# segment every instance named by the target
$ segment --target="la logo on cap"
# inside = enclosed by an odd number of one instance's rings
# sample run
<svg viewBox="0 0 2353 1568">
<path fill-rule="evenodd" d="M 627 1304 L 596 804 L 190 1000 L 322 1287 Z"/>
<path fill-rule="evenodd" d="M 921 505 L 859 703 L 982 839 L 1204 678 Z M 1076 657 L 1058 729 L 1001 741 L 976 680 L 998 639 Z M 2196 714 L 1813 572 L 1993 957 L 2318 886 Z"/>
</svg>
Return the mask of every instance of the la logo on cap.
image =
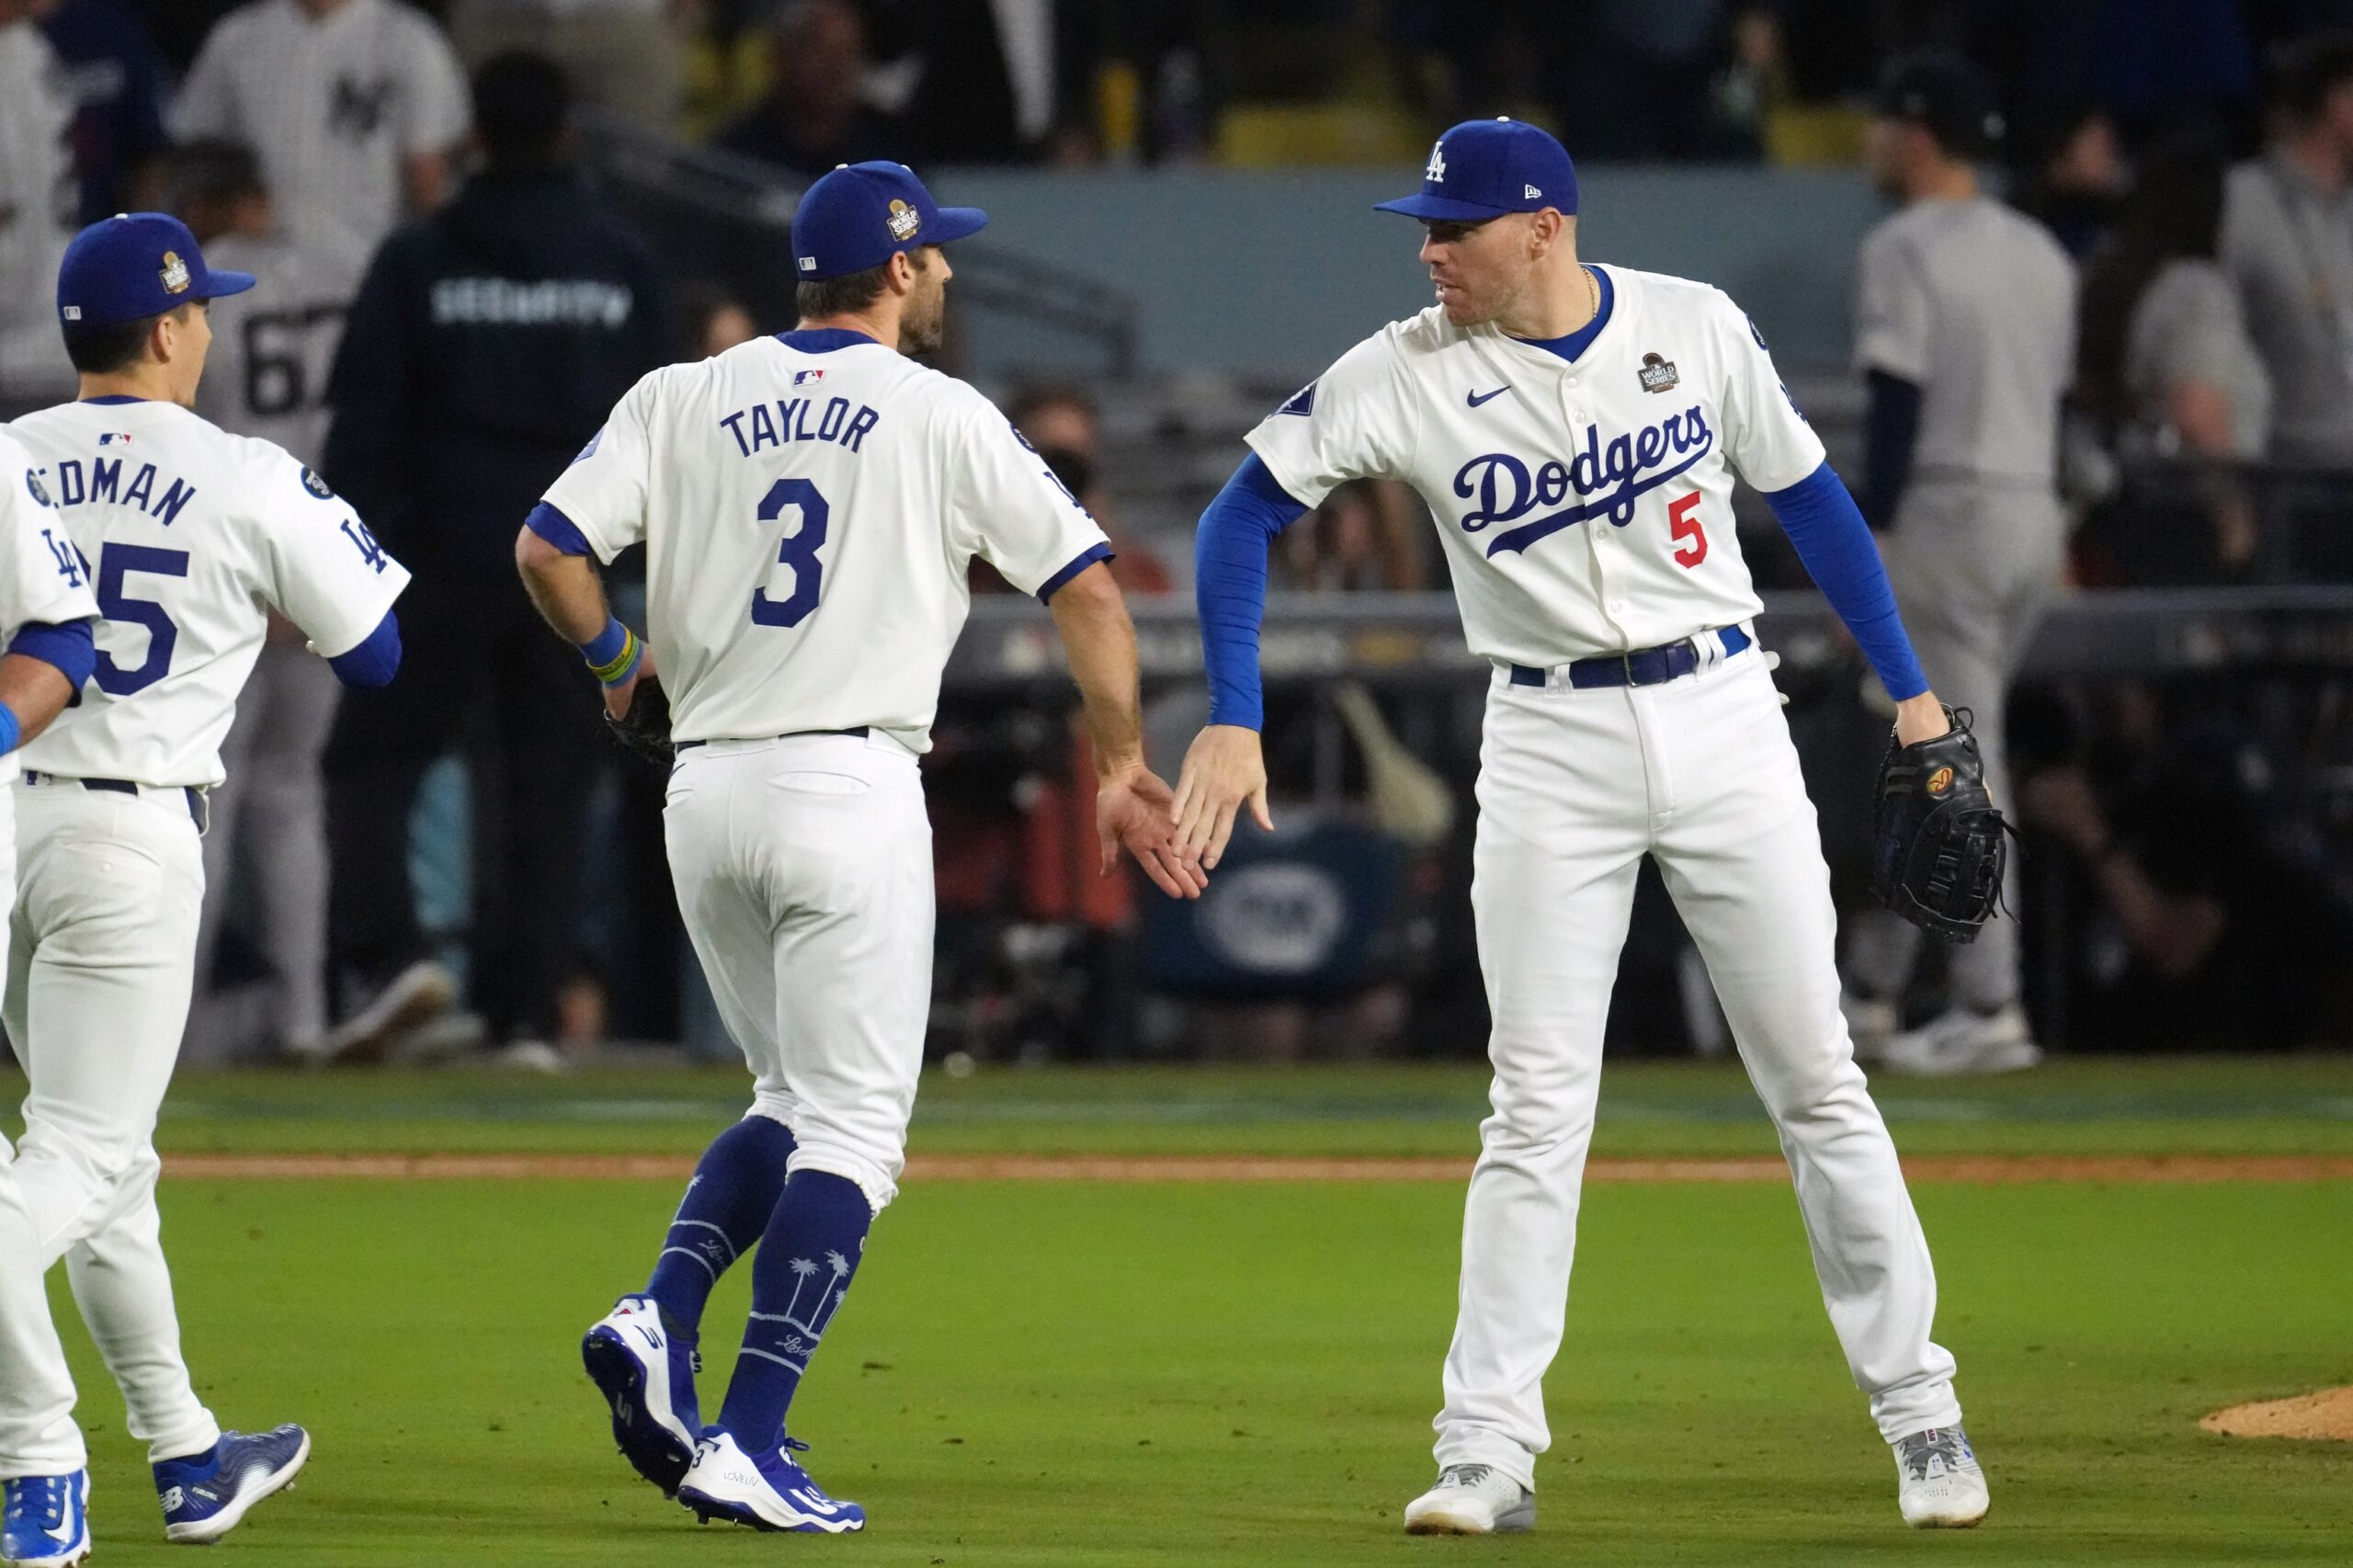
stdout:
<svg viewBox="0 0 2353 1568">
<path fill-rule="evenodd" d="M 1425 180 L 1431 183 L 1443 183 L 1446 166 L 1443 155 L 1443 140 L 1435 144 L 1425 172 Z"/>
<path fill-rule="evenodd" d="M 190 286 L 191 278 L 187 264 L 175 252 L 167 251 L 163 256 L 163 266 L 158 276 L 166 292 L 176 294 L 186 291 Z"/>
</svg>

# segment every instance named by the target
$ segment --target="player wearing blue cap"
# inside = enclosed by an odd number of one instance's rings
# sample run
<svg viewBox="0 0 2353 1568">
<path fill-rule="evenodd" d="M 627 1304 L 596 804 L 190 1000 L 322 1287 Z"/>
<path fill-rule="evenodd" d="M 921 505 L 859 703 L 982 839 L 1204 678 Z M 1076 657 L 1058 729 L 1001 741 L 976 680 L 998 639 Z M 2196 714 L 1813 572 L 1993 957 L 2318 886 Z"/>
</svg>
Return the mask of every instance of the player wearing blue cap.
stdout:
<svg viewBox="0 0 2353 1568">
<path fill-rule="evenodd" d="M 270 442 L 225 433 L 192 412 L 210 338 L 206 301 L 253 287 L 250 275 L 210 268 L 188 227 L 166 214 L 136 212 L 91 224 L 69 246 L 57 280 L 57 320 L 81 381 L 79 400 L 25 416 L 9 428 L 36 463 L 59 563 L 92 585 L 99 614 L 93 669 L 74 708 L 26 747 L 14 802 L 17 876 L 6 999 L 6 1029 L 29 1078 L 16 1170 L 32 1234 L 31 1255 L 0 1261 L 38 1277 L 63 1256 L 79 1309 L 124 1396 L 130 1433 L 146 1444 L 169 1540 L 217 1540 L 303 1466 L 311 1439 L 291 1424 L 258 1434 L 223 1432 L 195 1392 L 186 1364 L 153 1194 L 160 1166 L 150 1139 L 187 1022 L 204 880 L 200 841 L 210 789 L 222 780 L 219 749 L 275 609 L 295 623 L 347 684 L 382 684 L 397 666 L 400 642 L 391 607 L 407 580 L 347 506 L 303 465 Z M 9 1446 L 14 1382 L 0 1396 L 0 1450 Z"/>
<path fill-rule="evenodd" d="M 1540 1381 L 1559 1346 L 1609 996 L 1642 858 L 1654 858 L 1708 966 L 1750 1074 L 1781 1132 L 1833 1325 L 1898 1465 L 1902 1516 L 1912 1524 L 1972 1525 L 1986 1508 L 1985 1484 L 1960 1429 L 1951 1357 L 1930 1340 L 1935 1279 L 1892 1142 L 1851 1057 L 1834 958 L 1836 921 L 1813 812 L 1752 620 L 1761 607 L 1739 552 L 1731 502 L 1735 474 L 1762 492 L 1899 705 L 1896 733 L 1906 743 L 1943 734 L 1949 723 L 1914 658 L 1868 528 L 1741 310 L 1712 287 L 1578 258 L 1576 173 L 1564 149 L 1540 129 L 1491 119 L 1455 126 L 1432 149 L 1421 191 L 1381 207 L 1420 220 L 1436 305 L 1361 342 L 1251 432 L 1251 455 L 1201 520 L 1197 581 L 1213 709 L 1179 778 L 1180 841 L 1214 867 L 1243 804 L 1267 826 L 1256 650 L 1270 538 L 1347 479 L 1395 477 L 1416 486 L 1440 530 L 1471 649 L 1494 665 L 1483 748 L 1472 901 L 1491 1016 L 1492 1103 L 1466 1204 L 1458 1325 L 1445 1368 L 1436 1486 L 1406 1506 L 1413 1533 L 1485 1533 L 1533 1526 L 1535 1460 L 1549 1445 Z"/>
<path fill-rule="evenodd" d="M 927 746 L 943 667 L 969 608 L 966 571 L 974 554 L 1049 603 L 1084 699 L 1096 757 L 1098 837 L 1106 873 L 1122 843 L 1167 893 L 1197 894 L 1201 879 L 1173 854 L 1169 789 L 1144 768 L 1134 641 L 1100 528 L 978 392 L 906 358 L 940 343 L 949 266 L 941 246 L 980 231 L 985 213 L 939 205 L 904 165 L 872 161 L 835 169 L 805 192 L 792 223 L 800 325 L 642 379 L 526 522 L 517 559 L 533 599 L 605 684 L 608 709 L 650 747 L 676 750 L 664 818 L 679 908 L 725 1024 L 756 1077 L 750 1112 L 710 1144 L 671 1222 L 644 1290 L 625 1296 L 584 1338 L 583 1361 L 610 1405 L 615 1440 L 638 1473 L 699 1514 L 768 1529 L 836 1533 L 863 1528 L 863 1508 L 826 1495 L 795 1458 L 785 1418 L 802 1375 L 848 1292 L 873 1220 L 895 1194 L 928 1015 L 934 912 L 929 830 L 915 760 Z M 718 1277 L 755 1248 L 750 1316 L 722 1405 L 705 1426 L 693 1381 L 700 1319 Z M 593 563 L 644 542 L 650 623 L 645 642 L 610 615 Z"/>
</svg>

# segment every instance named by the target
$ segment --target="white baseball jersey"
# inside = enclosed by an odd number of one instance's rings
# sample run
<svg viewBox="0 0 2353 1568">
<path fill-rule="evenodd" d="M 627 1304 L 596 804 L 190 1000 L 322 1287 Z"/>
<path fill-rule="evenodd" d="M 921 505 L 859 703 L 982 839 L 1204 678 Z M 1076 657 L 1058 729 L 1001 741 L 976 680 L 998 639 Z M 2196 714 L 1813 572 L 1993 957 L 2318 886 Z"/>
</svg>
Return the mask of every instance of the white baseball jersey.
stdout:
<svg viewBox="0 0 2353 1568">
<path fill-rule="evenodd" d="M 28 623 L 62 624 L 97 617 L 98 610 L 85 574 L 28 451 L 13 437 L 0 431 L 0 651 Z M 0 787 L 15 782 L 19 755 L 12 751 L 0 760 Z"/>
<path fill-rule="evenodd" d="M 222 19 L 208 38 L 176 106 L 175 131 L 182 137 L 211 136 L 243 142 L 257 149 L 280 221 L 296 242 L 341 258 L 353 280 L 404 211 L 403 161 L 410 155 L 448 153 L 463 138 L 471 119 L 467 85 L 450 45 L 430 20 L 397 0 L 353 0 L 324 18 L 313 17 L 294 0 L 258 0 Z"/>
<path fill-rule="evenodd" d="M 605 561 L 641 540 L 648 546 L 649 632 L 679 740 L 748 739 L 864 725 L 887 731 L 917 751 L 926 749 L 943 668 L 969 610 L 968 561 L 981 554 L 1021 591 L 1035 592 L 1111 553 L 1101 529 L 980 392 L 856 333 L 803 333 L 756 339 L 712 358 L 654 370 L 625 395 L 598 436 L 546 494 Z"/>
<path fill-rule="evenodd" d="M 274 608 L 298 625 L 324 656 L 357 648 L 384 618 L 410 574 L 380 548 L 355 514 L 317 476 L 268 441 L 231 435 L 171 403 L 105 400 L 65 404 L 28 415 L 8 428 L 29 450 L 96 595 L 99 614 L 97 670 L 79 707 L 25 749 L 24 767 L 71 777 L 119 778 L 158 787 L 210 786 L 223 778 L 218 754 L 237 699 L 266 638 L 267 609 Z"/>
<path fill-rule="evenodd" d="M 1313 506 L 1347 479 L 1393 478 L 1411 483 L 1427 502 L 1446 547 L 1470 650 L 1491 660 L 1541 667 L 1677 641 L 1749 619 L 1761 608 L 1735 539 L 1731 501 L 1734 472 L 1765 492 L 1798 483 L 1824 461 L 1824 448 L 1782 388 L 1761 338 L 1728 296 L 1703 283 L 1609 267 L 1615 303 L 1603 328 L 1574 363 L 1487 325 L 1456 328 L 1436 305 L 1363 341 L 1248 435 L 1248 442 L 1287 493 Z"/>
<path fill-rule="evenodd" d="M 308 466 L 320 463 L 330 416 L 325 402 L 328 379 L 351 300 L 350 281 L 333 260 L 285 243 L 223 236 L 205 246 L 208 266 L 252 273 L 258 282 L 251 290 L 213 300 L 208 307 L 213 336 L 196 401 L 197 412 L 226 431 L 268 439 Z"/>
</svg>

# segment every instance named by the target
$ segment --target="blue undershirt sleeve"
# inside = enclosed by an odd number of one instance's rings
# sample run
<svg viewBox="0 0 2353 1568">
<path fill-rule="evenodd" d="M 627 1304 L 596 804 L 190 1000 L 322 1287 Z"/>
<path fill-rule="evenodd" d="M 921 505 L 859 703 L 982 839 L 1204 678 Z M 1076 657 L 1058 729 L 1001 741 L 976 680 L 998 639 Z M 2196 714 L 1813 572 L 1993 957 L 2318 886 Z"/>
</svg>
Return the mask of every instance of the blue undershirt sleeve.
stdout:
<svg viewBox="0 0 2353 1568">
<path fill-rule="evenodd" d="M 1893 527 L 1896 508 L 1910 475 L 1920 422 L 1923 394 L 1920 385 L 1883 370 L 1872 369 L 1867 375 L 1863 512 L 1870 527 L 1880 531 Z"/>
<path fill-rule="evenodd" d="M 59 624 L 28 622 L 21 626 L 6 651 L 51 664 L 63 675 L 77 696 L 95 671 L 96 654 L 93 620 L 83 619 Z"/>
<path fill-rule="evenodd" d="M 525 527 L 563 554 L 587 557 L 593 553 L 590 545 L 573 521 L 563 511 L 542 500 L 526 518 Z"/>
<path fill-rule="evenodd" d="M 340 682 L 347 687 L 375 688 L 389 685 L 397 670 L 403 653 L 395 613 L 388 610 L 377 626 L 359 645 L 327 661 Z"/>
<path fill-rule="evenodd" d="M 1826 460 L 1805 480 L 1765 497 L 1810 574 L 1855 638 L 1891 698 L 1900 701 L 1927 691 L 1928 686 L 1907 637 L 1875 540 L 1856 502 Z"/>
<path fill-rule="evenodd" d="M 1264 722 L 1258 658 L 1271 540 L 1309 508 L 1282 489 L 1259 456 L 1250 454 L 1203 513 L 1196 538 L 1196 593 L 1211 704 L 1210 722 L 1259 729 Z"/>
</svg>

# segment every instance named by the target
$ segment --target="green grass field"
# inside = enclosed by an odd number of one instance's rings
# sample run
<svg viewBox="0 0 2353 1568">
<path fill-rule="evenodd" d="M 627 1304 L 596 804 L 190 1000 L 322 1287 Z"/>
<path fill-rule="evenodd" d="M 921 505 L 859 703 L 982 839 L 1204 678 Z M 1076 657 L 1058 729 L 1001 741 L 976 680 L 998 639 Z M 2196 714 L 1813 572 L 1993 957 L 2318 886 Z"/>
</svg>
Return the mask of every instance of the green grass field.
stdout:
<svg viewBox="0 0 2353 1568">
<path fill-rule="evenodd" d="M 1913 1535 L 1895 1519 L 1892 1470 L 1824 1321 L 1791 1197 L 1783 1185 L 1596 1185 L 1587 1193 L 1567 1344 L 1549 1382 L 1555 1445 L 1539 1462 L 1539 1531 L 1487 1542 L 1404 1538 L 1396 1511 L 1428 1478 L 1429 1418 L 1452 1314 L 1461 1189 L 1455 1183 L 915 1183 L 878 1225 L 865 1267 L 793 1413 L 820 1481 L 872 1511 L 866 1536 L 829 1540 L 701 1528 L 627 1472 L 575 1358 L 578 1334 L 643 1273 L 677 1193 L 668 1182 L 175 1180 L 164 1196 L 188 1353 L 201 1389 L 229 1425 L 304 1420 L 318 1448 L 299 1490 L 263 1507 L 222 1550 L 256 1564 L 733 1562 L 816 1552 L 875 1565 L 1348 1565 L 1462 1559 L 1513 1564 L 2169 1564 L 2353 1562 L 2353 1444 L 2226 1441 L 2195 1427 L 2213 1406 L 2353 1381 L 2353 1182 L 1919 1185 L 1972 1432 L 1995 1483 L 1995 1513 L 1975 1533 Z M 1483 1080 L 1465 1069 L 1013 1073 L 926 1084 L 915 1151 L 1470 1154 Z M 171 1153 L 386 1150 L 691 1153 L 743 1103 L 737 1075 L 595 1073 L 551 1080 L 475 1074 L 188 1078 L 176 1087 L 158 1141 Z M 2002 1083 L 1887 1086 L 1883 1103 L 1906 1153 L 2353 1153 L 2353 1062 L 2068 1064 Z M 1632 1066 L 1608 1075 L 1597 1154 L 1753 1153 L 1774 1148 L 1734 1070 Z M 56 1292 L 92 1433 L 99 1562 L 166 1562 L 144 1467 L 62 1289 Z M 706 1401 L 715 1405 L 745 1286 L 732 1277 L 708 1325 Z"/>
</svg>

